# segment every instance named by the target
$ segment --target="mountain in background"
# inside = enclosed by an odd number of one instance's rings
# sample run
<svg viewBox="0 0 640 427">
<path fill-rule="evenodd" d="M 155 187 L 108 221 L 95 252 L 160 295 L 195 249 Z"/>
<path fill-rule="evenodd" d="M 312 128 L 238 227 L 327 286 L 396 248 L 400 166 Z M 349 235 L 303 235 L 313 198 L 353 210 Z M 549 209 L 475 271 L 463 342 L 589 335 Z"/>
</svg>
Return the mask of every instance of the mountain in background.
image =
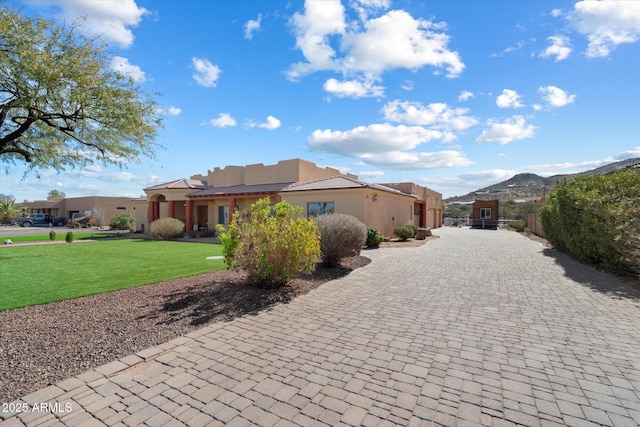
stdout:
<svg viewBox="0 0 640 427">
<path fill-rule="evenodd" d="M 640 165 L 640 158 L 633 158 L 613 163 L 588 171 L 572 174 L 555 175 L 545 178 L 535 174 L 529 173 L 524 173 L 518 174 L 507 180 L 469 193 L 465 195 L 452 197 L 444 200 L 446 203 L 459 202 L 471 202 L 475 200 L 540 200 L 561 178 L 566 177 L 597 174 L 598 175 L 604 175 L 622 169 L 633 166 Z"/>
</svg>

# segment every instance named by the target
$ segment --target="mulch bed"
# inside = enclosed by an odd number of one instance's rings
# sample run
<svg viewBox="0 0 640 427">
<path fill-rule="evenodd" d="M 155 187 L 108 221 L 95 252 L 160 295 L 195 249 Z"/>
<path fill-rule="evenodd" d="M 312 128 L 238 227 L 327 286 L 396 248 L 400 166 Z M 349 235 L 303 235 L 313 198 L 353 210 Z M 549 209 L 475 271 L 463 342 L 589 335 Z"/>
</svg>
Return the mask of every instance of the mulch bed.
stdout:
<svg viewBox="0 0 640 427">
<path fill-rule="evenodd" d="M 9 402 L 39 389 L 152 346 L 160 344 L 215 322 L 224 321 L 266 309 L 278 303 L 286 303 L 297 296 L 307 293 L 330 280 L 345 276 L 354 270 L 371 263 L 364 255 L 344 259 L 340 266 L 332 269 L 320 267 L 314 272 L 301 276 L 280 289 L 263 289 L 247 284 L 245 274 L 225 269 L 196 276 L 176 279 L 145 286 L 64 301 L 0 312 L 0 402 Z"/>
<path fill-rule="evenodd" d="M 267 309 L 278 303 L 286 303 L 296 297 L 307 293 L 328 281 L 342 277 L 354 270 L 371 263 L 364 255 L 343 259 L 339 267 L 331 269 L 320 266 L 315 272 L 304 275 L 290 282 L 287 286 L 272 290 L 259 288 L 246 283 L 246 275 L 238 271 L 222 270 L 191 277 L 169 280 L 160 283 L 64 301 L 0 312 L 0 402 L 7 402 L 70 377 L 185 334 L 215 322 L 232 320 L 237 317 Z M 406 241 L 392 240 L 381 243 L 380 248 L 397 248 L 421 246 L 438 236 L 430 236 L 423 240 L 410 239 Z"/>
</svg>

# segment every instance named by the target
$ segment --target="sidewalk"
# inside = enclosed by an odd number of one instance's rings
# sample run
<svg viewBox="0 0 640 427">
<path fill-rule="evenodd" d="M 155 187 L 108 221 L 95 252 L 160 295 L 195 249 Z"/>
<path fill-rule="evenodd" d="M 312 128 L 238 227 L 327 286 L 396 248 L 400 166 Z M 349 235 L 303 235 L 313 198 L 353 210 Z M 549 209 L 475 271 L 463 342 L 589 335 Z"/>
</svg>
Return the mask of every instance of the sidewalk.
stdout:
<svg viewBox="0 0 640 427">
<path fill-rule="evenodd" d="M 373 263 L 273 310 L 210 326 L 157 347 L 150 348 L 23 397 L 19 413 L 0 412 L 3 426 L 60 423 L 67 425 L 228 426 L 358 425 L 535 426 L 635 426 L 640 424 L 640 298 L 613 277 L 577 263 L 513 232 L 443 228 L 433 231 L 441 237 L 416 248 L 367 250 Z"/>
</svg>

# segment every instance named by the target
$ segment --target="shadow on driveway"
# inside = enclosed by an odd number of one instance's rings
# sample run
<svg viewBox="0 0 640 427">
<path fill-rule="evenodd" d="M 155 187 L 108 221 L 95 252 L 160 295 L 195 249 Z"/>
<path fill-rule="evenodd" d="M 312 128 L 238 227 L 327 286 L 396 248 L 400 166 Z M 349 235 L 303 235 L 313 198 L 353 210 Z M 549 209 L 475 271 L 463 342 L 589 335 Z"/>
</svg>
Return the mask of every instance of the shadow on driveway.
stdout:
<svg viewBox="0 0 640 427">
<path fill-rule="evenodd" d="M 616 298 L 627 299 L 631 299 L 640 303 L 640 280 L 629 278 L 619 278 L 609 273 L 599 270 L 594 267 L 584 264 L 572 258 L 568 255 L 554 249 L 546 248 L 542 251 L 545 256 L 553 258 L 556 264 L 563 268 L 565 276 L 592 289 L 606 294 Z"/>
</svg>

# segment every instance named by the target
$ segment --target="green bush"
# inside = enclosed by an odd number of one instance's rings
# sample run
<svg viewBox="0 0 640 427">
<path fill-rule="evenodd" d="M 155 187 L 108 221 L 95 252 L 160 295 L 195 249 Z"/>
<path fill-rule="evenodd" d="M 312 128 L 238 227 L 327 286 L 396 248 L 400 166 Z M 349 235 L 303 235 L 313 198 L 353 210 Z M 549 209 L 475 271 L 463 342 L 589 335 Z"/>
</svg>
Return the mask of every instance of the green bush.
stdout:
<svg viewBox="0 0 640 427">
<path fill-rule="evenodd" d="M 417 229 L 415 226 L 411 225 L 404 225 L 406 226 L 398 227 L 394 227 L 393 232 L 400 240 L 405 241 L 410 238 L 414 237 Z"/>
<path fill-rule="evenodd" d="M 51 230 L 49 234 L 49 238 L 51 241 L 55 241 L 56 239 L 56 232 L 52 230 Z"/>
<path fill-rule="evenodd" d="M 328 267 L 333 267 L 337 266 L 342 258 L 359 255 L 361 250 L 365 243 L 367 236 L 367 227 L 354 216 L 344 214 L 335 213 L 316 216 L 315 220 L 320 236 L 321 257 L 324 265 Z"/>
<path fill-rule="evenodd" d="M 383 235 L 379 232 L 377 228 L 371 226 L 367 228 L 367 236 L 365 244 L 367 248 L 378 248 L 380 244 L 384 240 Z"/>
<path fill-rule="evenodd" d="M 525 229 L 527 225 L 525 221 L 519 220 L 517 221 L 512 221 L 509 223 L 509 227 L 517 231 L 518 232 L 523 232 Z"/>
<path fill-rule="evenodd" d="M 618 273 L 640 272 L 640 176 L 632 170 L 626 170 L 607 175 L 590 175 L 563 179 L 550 191 L 540 210 L 540 217 L 545 237 L 555 248 L 584 261 L 595 264 L 611 272 Z"/>
<path fill-rule="evenodd" d="M 70 231 L 66 233 L 65 240 L 68 243 L 72 243 L 74 240 L 74 236 L 73 232 Z"/>
<path fill-rule="evenodd" d="M 294 207 L 286 202 L 281 202 L 272 207 L 269 197 L 254 203 L 248 213 L 242 216 L 237 211 L 228 227 L 218 225 L 217 229 L 220 242 L 223 246 L 223 254 L 225 261 L 230 267 L 245 270 L 249 276 L 249 280 L 264 287 L 274 287 L 284 285 L 297 273 L 314 270 L 320 254 L 319 234 L 314 221 L 302 215 L 302 208 Z"/>
<path fill-rule="evenodd" d="M 110 220 L 109 226 L 111 229 L 120 230 L 131 230 L 135 229 L 135 218 L 134 214 L 127 212 L 118 212 L 115 217 Z"/>
<path fill-rule="evenodd" d="M 150 234 L 155 238 L 161 240 L 168 240 L 178 238 L 184 236 L 184 230 L 185 224 L 181 221 L 175 218 L 165 217 L 152 222 L 150 225 Z"/>
</svg>

